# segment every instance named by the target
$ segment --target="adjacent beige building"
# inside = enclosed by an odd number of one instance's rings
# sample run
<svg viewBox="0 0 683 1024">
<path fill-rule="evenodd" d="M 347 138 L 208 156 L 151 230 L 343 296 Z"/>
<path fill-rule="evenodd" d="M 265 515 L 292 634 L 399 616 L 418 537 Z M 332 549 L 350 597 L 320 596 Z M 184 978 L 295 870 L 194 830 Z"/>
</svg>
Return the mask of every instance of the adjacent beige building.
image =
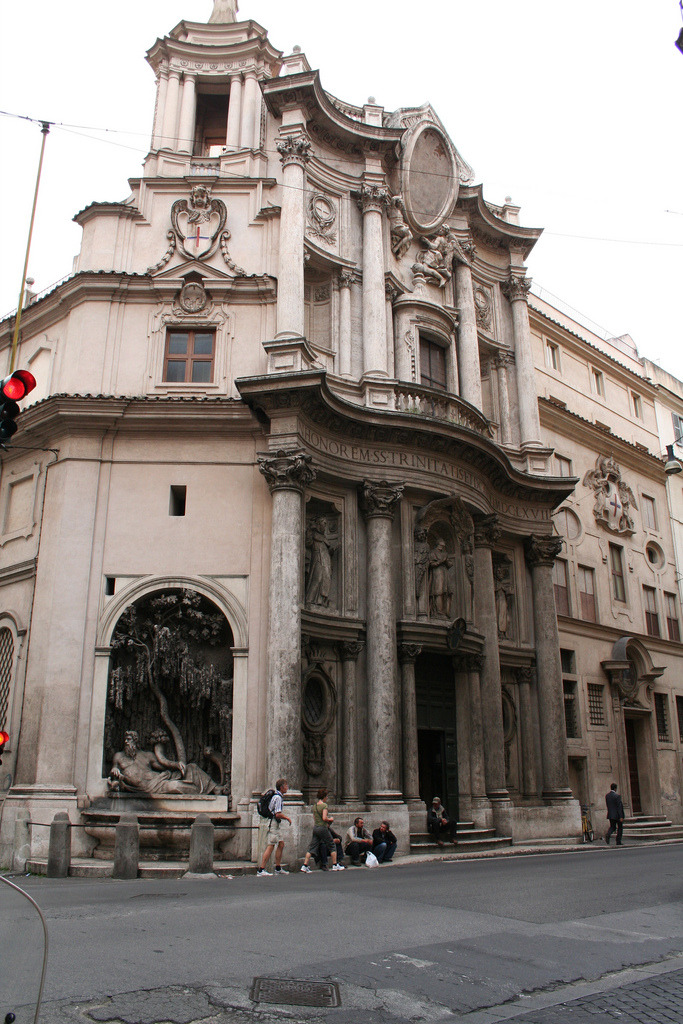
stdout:
<svg viewBox="0 0 683 1024">
<path fill-rule="evenodd" d="M 602 346 L 530 293 L 524 264 L 541 231 L 521 226 L 516 206 L 492 206 L 431 105 L 388 111 L 371 101 L 360 109 L 330 95 L 302 52 L 282 55 L 255 21 L 235 21 L 234 4 L 217 3 L 210 24 L 182 22 L 147 52 L 158 85 L 150 151 L 126 201 L 93 204 L 76 215 L 84 236 L 72 276 L 23 312 L 19 360 L 40 382 L 15 446 L 3 454 L 0 506 L 0 723 L 13 737 L 0 771 L 1 857 L 8 862 L 27 826 L 66 809 L 74 824 L 75 852 L 103 854 L 108 823 L 123 809 L 187 821 L 207 809 L 221 827 L 221 855 L 251 857 L 254 795 L 287 775 L 293 820 L 290 854 L 307 846 L 311 795 L 325 784 L 343 825 L 362 809 L 369 819 L 388 817 L 406 853 L 435 791 L 462 821 L 516 841 L 580 834 L 579 800 L 599 807 L 613 777 L 636 812 L 636 787 L 642 810 L 681 819 L 680 684 L 679 596 L 653 385 L 636 355 Z M 112 762 L 131 729 L 152 759 L 139 786 L 111 777 Z M 223 794 L 184 787 L 180 763 L 195 763 Z M 44 854 L 48 831 L 30 827 L 32 856 Z M 13 320 L 0 323 L 0 345 L 8 352 Z M 149 824 L 148 845 L 164 845 Z"/>
</svg>

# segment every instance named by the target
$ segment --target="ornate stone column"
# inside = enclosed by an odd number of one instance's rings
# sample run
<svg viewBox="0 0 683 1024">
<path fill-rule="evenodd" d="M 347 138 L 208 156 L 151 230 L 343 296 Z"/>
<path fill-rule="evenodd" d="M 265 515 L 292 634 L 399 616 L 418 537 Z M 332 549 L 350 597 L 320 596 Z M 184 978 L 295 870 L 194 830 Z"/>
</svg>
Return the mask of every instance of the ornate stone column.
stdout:
<svg viewBox="0 0 683 1024">
<path fill-rule="evenodd" d="M 315 472 L 310 466 L 311 456 L 301 451 L 279 451 L 274 455 L 258 456 L 259 468 L 266 479 L 272 495 L 271 553 L 270 568 L 267 688 L 267 757 L 268 779 L 271 786 L 278 777 L 288 777 L 291 791 L 300 791 L 302 779 L 301 719 L 301 638 L 303 503 L 304 488 L 315 478 Z"/>
<path fill-rule="evenodd" d="M 180 72 L 175 69 L 169 69 L 165 103 L 162 125 L 162 133 L 161 148 L 173 150 L 176 148 L 176 129 L 180 83 Z"/>
<path fill-rule="evenodd" d="M 397 683 L 397 658 L 393 576 L 392 523 L 396 507 L 404 488 L 387 482 L 373 483 L 366 480 L 360 489 L 359 504 L 367 525 L 367 660 L 366 664 L 368 697 L 368 746 L 372 753 L 369 757 L 369 791 L 365 799 L 370 803 L 396 802 L 401 800 L 399 761 L 401 737 L 399 713 L 400 699 Z"/>
<path fill-rule="evenodd" d="M 308 160 L 311 143 L 306 135 L 300 134 L 278 139 L 276 144 L 283 166 L 277 306 L 277 336 L 303 336 L 305 327 L 304 310 L 304 239 L 305 217 L 304 205 L 305 189 L 305 167 Z"/>
<path fill-rule="evenodd" d="M 359 756 L 358 747 L 358 711 L 356 669 L 357 659 L 365 645 L 360 641 L 346 641 L 341 643 L 339 648 L 342 665 L 342 748 L 343 782 L 342 799 L 345 804 L 359 803 L 359 789 L 357 768 Z"/>
<path fill-rule="evenodd" d="M 163 121 L 166 107 L 166 103 L 168 84 L 168 67 L 161 67 L 159 71 L 157 87 L 157 94 L 151 145 L 152 150 L 162 148 L 165 144 L 163 137 Z"/>
<path fill-rule="evenodd" d="M 398 656 L 401 668 L 402 698 L 402 749 L 403 771 L 403 792 L 407 803 L 420 804 L 417 726 L 417 714 L 415 684 L 415 661 L 422 651 L 422 644 L 403 643 L 398 646 Z"/>
<path fill-rule="evenodd" d="M 339 374 L 347 377 L 351 376 L 351 288 L 354 277 L 352 271 L 344 270 L 339 273 L 340 305 L 339 346 Z"/>
<path fill-rule="evenodd" d="M 542 794 L 545 799 L 566 799 L 572 796 L 568 781 L 567 749 L 564 712 L 564 698 L 559 640 L 552 573 L 554 562 L 562 547 L 563 541 L 560 537 L 531 535 L 526 542 L 526 557 L 532 573 L 533 618 L 536 653 L 537 692 L 542 758 L 543 784 Z"/>
<path fill-rule="evenodd" d="M 393 378 L 395 375 L 394 365 L 395 361 L 394 353 L 395 349 L 394 338 L 394 328 L 393 303 L 398 294 L 396 288 L 392 285 L 390 281 L 385 281 L 386 319 L 386 364 L 389 377 Z"/>
<path fill-rule="evenodd" d="M 478 409 L 482 409 L 481 372 L 479 354 L 478 333 L 472 276 L 471 261 L 474 257 L 475 248 L 471 241 L 460 245 L 470 259 L 469 263 L 463 262 L 456 254 L 455 275 L 456 302 L 459 313 L 458 344 L 458 359 L 460 395 Z"/>
<path fill-rule="evenodd" d="M 512 353 L 506 351 L 498 351 L 495 356 L 495 365 L 497 372 L 500 413 L 501 437 L 501 443 L 505 445 L 511 444 L 512 438 L 508 382 L 508 367 L 513 361 Z"/>
<path fill-rule="evenodd" d="M 486 789 L 489 799 L 500 800 L 508 798 L 505 774 L 504 739 L 498 632 L 492 559 L 492 548 L 500 536 L 500 529 L 495 514 L 474 520 L 474 606 L 475 628 L 485 636 L 484 656 L 480 674 L 482 715 L 485 758 Z"/>
<path fill-rule="evenodd" d="M 531 686 L 532 680 L 532 670 L 528 667 L 521 667 L 516 670 L 516 676 L 518 684 L 521 731 L 522 781 L 523 797 L 530 798 L 537 796 L 536 751 L 534 721 L 532 711 Z"/>
<path fill-rule="evenodd" d="M 230 86 L 227 127 L 226 140 L 226 148 L 237 151 L 240 147 L 240 134 L 242 103 L 242 76 L 239 74 L 230 77 Z"/>
<path fill-rule="evenodd" d="M 483 655 L 472 654 L 466 656 L 466 664 L 468 676 L 469 693 L 470 763 L 470 788 L 473 811 L 490 808 L 490 803 L 486 796 L 486 784 L 484 740 L 482 713 L 481 686 L 480 678 L 484 662 Z"/>
<path fill-rule="evenodd" d="M 511 303 L 515 349 L 515 358 L 521 445 L 541 446 L 541 439 L 536 382 L 528 314 L 527 296 L 531 286 L 531 279 L 513 274 L 502 286 L 505 295 Z"/>
<path fill-rule="evenodd" d="M 178 148 L 179 152 L 191 154 L 194 146 L 196 99 L 195 89 L 196 79 L 193 74 L 185 72 L 183 76 L 182 94 L 178 138 Z"/>
<path fill-rule="evenodd" d="M 257 103 L 260 99 L 260 91 L 255 70 L 251 69 L 245 73 L 241 131 L 241 148 L 255 149 L 254 131 Z"/>
<path fill-rule="evenodd" d="M 386 312 L 383 225 L 383 213 L 390 199 L 389 191 L 381 185 L 364 183 L 361 187 L 358 200 L 363 216 L 363 374 L 387 377 L 386 340 Z"/>
</svg>

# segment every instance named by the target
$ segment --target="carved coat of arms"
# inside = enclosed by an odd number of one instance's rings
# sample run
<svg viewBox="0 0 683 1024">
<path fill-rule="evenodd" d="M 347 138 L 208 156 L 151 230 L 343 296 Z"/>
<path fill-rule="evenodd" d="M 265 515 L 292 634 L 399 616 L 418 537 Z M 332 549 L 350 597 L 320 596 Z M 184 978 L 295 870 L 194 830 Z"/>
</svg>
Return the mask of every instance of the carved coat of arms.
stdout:
<svg viewBox="0 0 683 1024">
<path fill-rule="evenodd" d="M 594 470 L 587 471 L 583 480 L 584 486 L 591 487 L 595 492 L 595 502 L 593 512 L 596 521 L 612 532 L 623 534 L 631 534 L 635 532 L 635 524 L 631 510 L 637 510 L 637 505 L 633 491 L 623 479 L 618 464 L 610 457 L 599 456 Z"/>
<path fill-rule="evenodd" d="M 192 188 L 189 200 L 185 199 L 174 201 L 171 210 L 171 220 L 173 229 L 176 235 L 178 247 L 187 257 L 195 259 L 207 258 L 215 252 L 219 244 L 221 232 L 225 226 L 227 215 L 226 207 L 222 200 L 212 199 L 209 189 L 200 184 Z"/>
</svg>

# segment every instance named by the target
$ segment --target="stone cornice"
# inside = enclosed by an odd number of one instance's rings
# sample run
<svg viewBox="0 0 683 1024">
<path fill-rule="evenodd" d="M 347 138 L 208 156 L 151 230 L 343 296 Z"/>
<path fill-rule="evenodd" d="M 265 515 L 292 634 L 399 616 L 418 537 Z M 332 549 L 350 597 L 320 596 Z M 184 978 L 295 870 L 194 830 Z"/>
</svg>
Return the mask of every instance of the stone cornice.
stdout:
<svg viewBox="0 0 683 1024">
<path fill-rule="evenodd" d="M 355 443 L 370 442 L 444 456 L 470 466 L 488 477 L 492 490 L 501 495 L 521 501 L 534 502 L 553 508 L 562 503 L 573 491 L 574 480 L 528 475 L 513 467 L 503 450 L 488 437 L 462 425 L 403 412 L 378 410 L 346 401 L 330 389 L 325 371 L 309 370 L 298 373 L 276 374 L 237 379 L 236 384 L 244 400 L 258 413 L 273 418 L 284 412 L 288 417 L 296 412 L 310 424 L 343 437 L 353 437 Z"/>
<path fill-rule="evenodd" d="M 511 223 L 496 215 L 483 199 L 483 185 L 461 186 L 457 207 L 462 207 L 469 213 L 471 230 L 475 241 L 479 240 L 485 243 L 489 237 L 491 244 L 508 250 L 513 247 L 519 249 L 526 261 L 536 242 L 542 233 L 542 229 L 530 228 Z"/>
<path fill-rule="evenodd" d="M 324 141 L 326 134 L 357 148 L 359 152 L 367 150 L 391 153 L 404 133 L 402 129 L 390 129 L 357 121 L 345 114 L 331 102 L 321 85 L 319 72 L 313 71 L 263 81 L 261 86 L 267 107 L 273 116 L 280 118 L 286 108 L 294 106 L 303 107 L 313 125 L 318 129 L 317 134 Z"/>
<path fill-rule="evenodd" d="M 245 60 L 259 60 L 267 65 L 271 74 L 277 75 L 281 67 L 283 53 L 273 47 L 268 39 L 266 30 L 254 20 L 227 24 L 210 24 L 181 21 L 164 39 L 158 39 L 147 52 L 146 59 L 155 72 L 164 64 L 186 61 L 191 72 L 202 74 L 202 70 L 194 67 L 196 63 L 206 64 L 209 76 L 221 72 L 223 66 L 232 65 L 237 73 L 245 69 L 238 65 Z"/>
</svg>

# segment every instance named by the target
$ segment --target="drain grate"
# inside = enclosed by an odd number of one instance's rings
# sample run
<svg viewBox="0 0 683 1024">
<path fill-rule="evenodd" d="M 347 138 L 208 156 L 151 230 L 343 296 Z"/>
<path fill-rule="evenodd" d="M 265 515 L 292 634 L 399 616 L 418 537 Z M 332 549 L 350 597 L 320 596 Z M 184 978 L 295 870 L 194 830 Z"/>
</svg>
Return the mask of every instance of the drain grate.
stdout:
<svg viewBox="0 0 683 1024">
<path fill-rule="evenodd" d="M 255 1002 L 322 1007 L 336 1007 L 341 1005 L 339 986 L 335 983 L 302 981 L 286 979 L 264 978 L 255 978 L 251 990 L 250 998 Z"/>
</svg>

